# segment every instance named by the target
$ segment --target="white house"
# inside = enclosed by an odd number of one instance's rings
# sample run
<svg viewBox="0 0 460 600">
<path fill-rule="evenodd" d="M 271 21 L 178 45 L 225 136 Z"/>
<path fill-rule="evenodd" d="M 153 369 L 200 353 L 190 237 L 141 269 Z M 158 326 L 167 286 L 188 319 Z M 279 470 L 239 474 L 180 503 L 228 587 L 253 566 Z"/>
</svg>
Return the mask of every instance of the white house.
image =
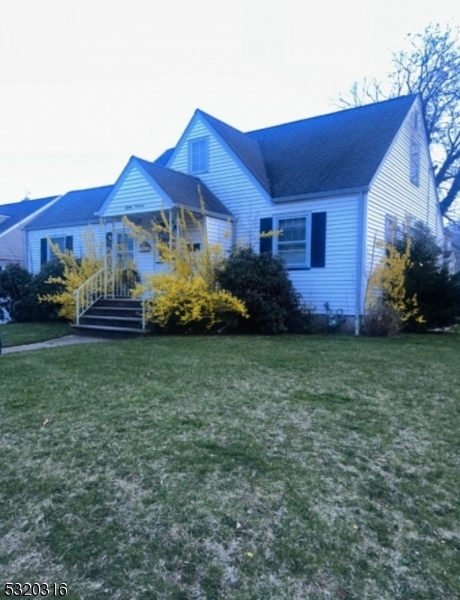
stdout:
<svg viewBox="0 0 460 600">
<path fill-rule="evenodd" d="M 366 282 L 377 256 L 376 241 L 384 238 L 394 219 L 423 220 L 440 239 L 443 229 L 419 96 L 412 95 L 378 103 L 245 133 L 197 109 L 176 145 L 152 163 L 133 156 L 113 187 L 107 188 L 83 210 L 84 197 L 74 200 L 82 209 L 72 208 L 74 216 L 64 222 L 58 216 L 63 205 L 67 216 L 74 192 L 66 195 L 35 222 L 28 238 L 29 268 L 35 272 L 46 257 L 46 238 L 59 239 L 65 248 L 65 237 L 73 237 L 73 249 L 83 227 L 99 219 L 101 234 L 125 243 L 141 277 L 163 267 L 158 261 L 153 244 L 141 247 L 134 241 L 128 241 L 121 219 L 125 215 L 138 224 L 146 226 L 164 210 L 173 223 L 179 209 L 185 207 L 201 215 L 199 187 L 206 206 L 206 232 L 211 241 L 225 241 L 224 232 L 231 228 L 231 241 L 251 244 L 261 252 L 272 252 L 284 258 L 292 280 L 306 302 L 315 306 L 318 313 L 325 313 L 324 303 L 357 321 L 364 308 Z M 260 238 L 260 232 L 282 229 L 279 237 Z M 90 196 L 96 190 L 85 190 L 84 195 Z"/>
</svg>

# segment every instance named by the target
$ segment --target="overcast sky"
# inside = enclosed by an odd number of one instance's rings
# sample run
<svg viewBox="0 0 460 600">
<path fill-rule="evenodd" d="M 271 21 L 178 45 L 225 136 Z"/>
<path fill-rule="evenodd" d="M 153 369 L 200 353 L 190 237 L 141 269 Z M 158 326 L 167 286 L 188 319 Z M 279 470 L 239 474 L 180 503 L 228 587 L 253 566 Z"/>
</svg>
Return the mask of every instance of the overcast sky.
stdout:
<svg viewBox="0 0 460 600">
<path fill-rule="evenodd" d="M 32 199 L 115 182 L 132 154 L 152 161 L 167 148 L 175 145 L 197 106 L 243 131 L 303 118 L 336 110 L 332 99 L 362 77 L 384 78 L 391 52 L 402 45 L 406 34 L 420 32 L 431 22 L 460 25 L 460 0 L 385 0 L 89 0 L 0 0 L 0 204 L 24 199 L 27 190 Z"/>
</svg>

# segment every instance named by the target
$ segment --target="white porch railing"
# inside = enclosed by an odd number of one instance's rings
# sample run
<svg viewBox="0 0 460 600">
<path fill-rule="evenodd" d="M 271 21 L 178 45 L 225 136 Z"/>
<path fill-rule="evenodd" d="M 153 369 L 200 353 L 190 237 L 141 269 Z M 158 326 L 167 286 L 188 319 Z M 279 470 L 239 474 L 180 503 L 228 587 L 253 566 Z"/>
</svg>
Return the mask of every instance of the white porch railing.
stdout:
<svg viewBox="0 0 460 600">
<path fill-rule="evenodd" d="M 76 312 L 76 324 L 79 325 L 81 315 L 97 301 L 100 297 L 107 297 L 107 292 L 109 283 L 107 278 L 112 274 L 107 272 L 106 266 L 104 266 L 81 285 L 73 294 L 75 298 Z"/>
<path fill-rule="evenodd" d="M 75 298 L 76 316 L 76 324 L 80 325 L 80 318 L 95 302 L 101 298 L 131 298 L 131 290 L 139 280 L 137 273 L 131 269 L 114 269 L 107 263 L 80 286 L 73 294 Z M 145 312 L 147 295 L 143 295 L 140 299 L 142 306 L 142 329 L 145 330 L 146 326 L 146 317 Z"/>
</svg>

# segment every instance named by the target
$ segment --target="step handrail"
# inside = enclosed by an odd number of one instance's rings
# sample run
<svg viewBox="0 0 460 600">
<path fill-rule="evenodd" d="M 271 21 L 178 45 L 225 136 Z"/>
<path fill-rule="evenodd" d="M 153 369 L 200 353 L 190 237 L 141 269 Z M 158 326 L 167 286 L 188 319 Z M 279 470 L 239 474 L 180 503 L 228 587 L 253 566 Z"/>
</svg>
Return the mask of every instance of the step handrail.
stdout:
<svg viewBox="0 0 460 600">
<path fill-rule="evenodd" d="M 107 296 L 107 291 L 108 287 L 111 282 L 111 278 L 105 266 L 103 266 L 72 293 L 75 299 L 76 317 L 76 324 L 79 325 L 80 319 L 83 313 L 95 303 L 99 298 Z"/>
</svg>

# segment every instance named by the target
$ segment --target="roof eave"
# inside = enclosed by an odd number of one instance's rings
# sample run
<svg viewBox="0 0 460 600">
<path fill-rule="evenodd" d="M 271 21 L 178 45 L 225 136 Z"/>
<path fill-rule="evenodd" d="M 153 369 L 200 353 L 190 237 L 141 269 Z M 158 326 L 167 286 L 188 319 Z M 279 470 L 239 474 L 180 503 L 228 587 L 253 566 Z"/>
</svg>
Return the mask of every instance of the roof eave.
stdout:
<svg viewBox="0 0 460 600">
<path fill-rule="evenodd" d="M 357 186 L 359 187 L 340 189 L 318 192 L 307 193 L 285 196 L 281 196 L 272 198 L 273 203 L 293 202 L 313 199 L 328 198 L 353 195 L 361 193 L 365 193 L 369 191 L 369 186 Z"/>
<path fill-rule="evenodd" d="M 52 228 L 59 228 L 81 226 L 97 224 L 100 222 L 100 218 L 96 218 L 98 219 L 94 219 L 82 221 L 76 221 L 61 223 L 54 223 L 45 227 L 34 227 L 33 225 L 24 227 L 28 231 L 35 231 Z"/>
</svg>

